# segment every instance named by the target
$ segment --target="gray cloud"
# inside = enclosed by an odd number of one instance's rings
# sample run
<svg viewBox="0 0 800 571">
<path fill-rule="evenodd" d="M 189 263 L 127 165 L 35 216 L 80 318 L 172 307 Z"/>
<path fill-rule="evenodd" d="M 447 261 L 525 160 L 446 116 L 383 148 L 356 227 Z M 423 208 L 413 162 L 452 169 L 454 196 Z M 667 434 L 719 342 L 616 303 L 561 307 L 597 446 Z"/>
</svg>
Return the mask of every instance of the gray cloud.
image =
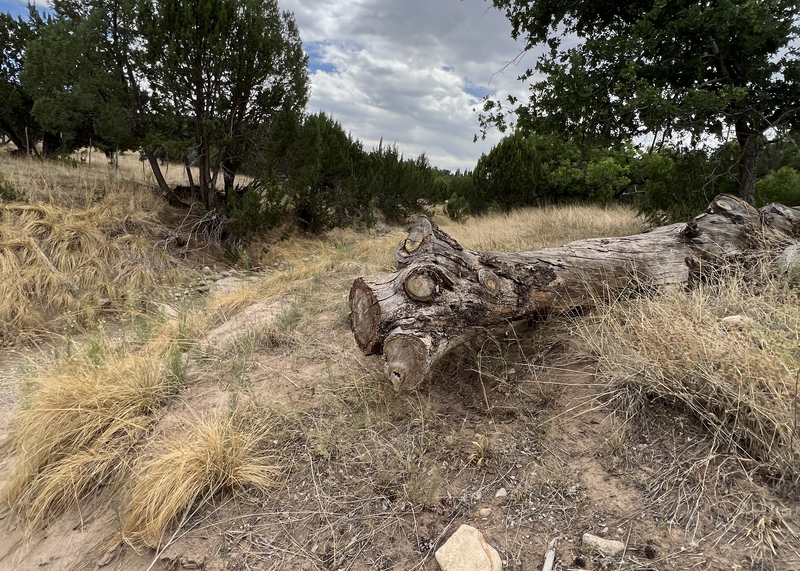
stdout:
<svg viewBox="0 0 800 571">
<path fill-rule="evenodd" d="M 471 142 L 478 130 L 477 116 L 473 109 L 480 106 L 480 96 L 488 93 L 525 95 L 525 87 L 515 79 L 534 61 L 530 55 L 519 65 L 505 66 L 519 55 L 522 45 L 510 39 L 510 27 L 504 16 L 482 0 L 307 0 L 282 0 L 281 8 L 294 11 L 306 49 L 313 57 L 311 111 L 322 110 L 330 113 L 368 146 L 375 145 L 382 138 L 387 142 L 395 142 L 408 157 L 426 153 L 434 165 L 449 168 L 472 168 L 482 152 L 487 152 L 501 136 L 493 132 L 485 141 Z"/>
</svg>

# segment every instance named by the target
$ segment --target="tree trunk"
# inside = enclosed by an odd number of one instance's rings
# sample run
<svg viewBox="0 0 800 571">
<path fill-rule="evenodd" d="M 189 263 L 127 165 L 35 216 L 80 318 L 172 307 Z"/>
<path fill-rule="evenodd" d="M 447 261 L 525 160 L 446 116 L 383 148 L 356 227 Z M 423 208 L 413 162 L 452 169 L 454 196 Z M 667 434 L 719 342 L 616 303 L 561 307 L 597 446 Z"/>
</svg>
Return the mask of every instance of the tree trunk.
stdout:
<svg viewBox="0 0 800 571">
<path fill-rule="evenodd" d="M 612 299 L 625 290 L 680 284 L 690 285 L 707 278 L 730 261 L 760 250 L 768 239 L 779 239 L 784 243 L 800 236 L 800 210 L 772 204 L 758 211 L 743 200 L 725 194 L 715 198 L 707 211 L 688 224 L 675 224 L 630 237 L 580 240 L 561 247 L 531 252 L 505 253 L 484 253 L 467 250 L 423 216 L 411 225 L 407 238 L 400 243 L 396 254 L 398 269 L 396 273 L 356 278 L 350 292 L 350 324 L 357 344 L 366 355 L 383 354 L 387 374 L 396 387 L 414 389 L 428 379 L 436 363 L 452 349 L 491 327 L 552 312 L 591 307 L 597 299 Z"/>
<path fill-rule="evenodd" d="M 739 170 L 740 174 L 739 185 L 739 196 L 750 204 L 755 205 L 755 186 L 757 175 L 757 169 L 759 153 L 762 145 L 761 134 L 753 130 L 743 121 L 736 123 L 736 130 L 737 138 L 742 152 L 739 162 Z"/>
<path fill-rule="evenodd" d="M 193 175 L 191 171 L 191 165 L 187 153 L 183 153 L 182 157 L 189 186 L 192 196 L 194 196 L 195 183 L 194 182 Z"/>
<path fill-rule="evenodd" d="M 212 182 L 211 171 L 210 142 L 209 144 L 210 135 L 205 127 L 203 127 L 200 143 L 201 152 L 198 163 L 199 171 L 199 186 L 201 197 L 207 210 L 211 210 L 215 208 L 217 203 L 216 198 L 216 190 Z"/>
<path fill-rule="evenodd" d="M 57 155 L 61 149 L 61 138 L 59 134 L 45 131 L 43 134 L 41 156 L 46 157 L 52 157 Z M 36 145 L 35 141 L 31 141 L 30 144 L 31 149 L 35 151 Z M 34 153 L 38 155 L 38 151 Z"/>
<path fill-rule="evenodd" d="M 161 170 L 156 156 L 152 149 L 145 149 L 144 152 L 158 185 L 160 191 L 163 196 L 168 196 L 171 192 Z"/>
<path fill-rule="evenodd" d="M 241 167 L 242 163 L 242 159 L 233 159 L 230 155 L 226 155 L 225 159 L 221 163 L 226 198 L 234 186 L 235 178 L 236 174 Z"/>
</svg>

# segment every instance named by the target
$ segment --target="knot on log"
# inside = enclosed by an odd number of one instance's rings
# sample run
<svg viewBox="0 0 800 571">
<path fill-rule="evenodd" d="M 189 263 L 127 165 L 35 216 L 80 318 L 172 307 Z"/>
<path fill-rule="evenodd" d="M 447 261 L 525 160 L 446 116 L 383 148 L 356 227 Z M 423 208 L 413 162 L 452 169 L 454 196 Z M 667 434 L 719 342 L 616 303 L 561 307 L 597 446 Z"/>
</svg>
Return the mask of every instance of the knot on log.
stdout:
<svg viewBox="0 0 800 571">
<path fill-rule="evenodd" d="M 454 279 L 449 277 L 447 270 L 430 264 L 428 265 L 416 265 L 407 272 L 406 276 L 402 282 L 406 293 L 411 299 L 421 302 L 430 302 L 444 289 L 452 289 L 454 284 Z"/>
</svg>

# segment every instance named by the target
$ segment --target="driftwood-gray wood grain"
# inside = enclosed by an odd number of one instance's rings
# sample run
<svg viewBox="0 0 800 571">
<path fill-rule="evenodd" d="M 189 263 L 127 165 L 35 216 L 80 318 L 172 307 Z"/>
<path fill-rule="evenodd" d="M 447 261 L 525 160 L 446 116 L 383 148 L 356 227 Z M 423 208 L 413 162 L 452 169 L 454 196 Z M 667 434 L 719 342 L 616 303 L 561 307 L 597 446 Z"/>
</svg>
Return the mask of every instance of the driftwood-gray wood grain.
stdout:
<svg viewBox="0 0 800 571">
<path fill-rule="evenodd" d="M 593 305 L 598 298 L 613 299 L 628 288 L 656 287 L 674 284 L 692 285 L 730 262 L 763 249 L 767 243 L 789 245 L 800 235 L 800 210 L 773 203 L 758 210 L 736 197 L 720 194 L 703 213 L 688 224 L 673 224 L 634 236 L 580 240 L 560 247 L 517 253 L 476 252 L 464 248 L 425 217 L 418 218 L 410 227 L 408 234 L 397 249 L 397 272 L 355 279 L 350 292 L 350 323 L 357 344 L 366 355 L 384 355 L 388 377 L 399 388 L 414 389 L 428 378 L 435 364 L 450 350 L 489 328 L 514 320 L 528 318 L 553 311 Z"/>
</svg>

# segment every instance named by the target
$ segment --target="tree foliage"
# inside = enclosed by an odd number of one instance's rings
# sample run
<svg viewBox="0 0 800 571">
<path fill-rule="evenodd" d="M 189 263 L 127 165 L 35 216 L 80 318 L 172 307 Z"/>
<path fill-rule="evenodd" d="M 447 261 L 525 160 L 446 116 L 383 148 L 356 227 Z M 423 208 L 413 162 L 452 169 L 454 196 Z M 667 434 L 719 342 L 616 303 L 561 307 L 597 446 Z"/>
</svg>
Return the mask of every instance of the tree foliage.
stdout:
<svg viewBox="0 0 800 571">
<path fill-rule="evenodd" d="M 307 57 L 303 52 L 298 30 L 291 13 L 280 11 L 276 0 L 155 0 L 145 4 L 141 27 L 146 45 L 147 77 L 160 111 L 188 118 L 192 126 L 197 155 L 201 196 L 207 208 L 216 206 L 216 176 L 222 171 L 226 189 L 231 188 L 234 176 L 245 161 L 247 149 L 281 111 L 302 112 L 308 97 Z"/>
<path fill-rule="evenodd" d="M 21 75 L 26 54 L 26 46 L 38 36 L 43 20 L 41 16 L 34 7 L 30 6 L 27 22 L 20 17 L 15 18 L 9 14 L 0 14 L 0 132 L 10 139 L 18 149 L 24 150 L 29 147 L 35 152 L 33 144 L 44 136 L 44 131 L 34 119 L 32 113 L 34 100 L 21 86 Z M 46 142 L 50 143 L 54 140 L 52 135 Z"/>
<path fill-rule="evenodd" d="M 796 17 L 800 3 L 786 0 L 715 0 L 711 2 L 644 0 L 622 4 L 605 0 L 568 2 L 561 0 L 493 0 L 494 6 L 504 11 L 512 26 L 512 37 L 524 39 L 527 49 L 544 45 L 545 51 L 521 79 L 545 76 L 531 85 L 530 101 L 520 103 L 510 96 L 509 101 L 521 127 L 541 132 L 560 132 L 584 144 L 595 145 L 642 135 L 665 136 L 686 132 L 696 141 L 707 134 L 722 136 L 732 129 L 740 146 L 739 169 L 739 193 L 752 203 L 758 158 L 767 130 L 798 124 L 800 93 L 800 66 L 798 62 Z M 509 108 L 496 101 L 486 100 L 482 122 L 484 128 L 492 124 L 504 129 Z"/>
<path fill-rule="evenodd" d="M 473 212 L 481 212 L 494 205 L 505 212 L 517 207 L 580 201 L 608 203 L 618 198 L 631 181 L 628 176 L 634 155 L 632 150 L 615 151 L 601 148 L 582 150 L 574 143 L 549 135 L 526 134 L 520 129 L 504 138 L 487 154 L 481 156 L 472 175 L 473 188 L 453 191 L 465 198 Z"/>
</svg>

